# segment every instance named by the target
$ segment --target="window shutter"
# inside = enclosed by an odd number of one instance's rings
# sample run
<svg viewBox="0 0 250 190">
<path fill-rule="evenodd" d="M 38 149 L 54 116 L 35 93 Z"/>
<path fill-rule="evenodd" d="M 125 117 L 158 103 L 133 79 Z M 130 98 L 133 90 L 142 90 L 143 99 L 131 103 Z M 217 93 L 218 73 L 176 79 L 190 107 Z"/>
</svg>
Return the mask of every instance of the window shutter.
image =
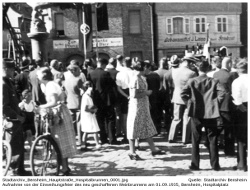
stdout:
<svg viewBox="0 0 250 190">
<path fill-rule="evenodd" d="M 190 19 L 189 18 L 185 18 L 185 33 L 188 34 L 190 33 Z"/>
<path fill-rule="evenodd" d="M 172 19 L 171 18 L 167 18 L 166 21 L 166 33 L 168 34 L 172 34 L 173 33 L 172 30 Z"/>
<path fill-rule="evenodd" d="M 55 26 L 56 30 L 64 30 L 64 25 L 63 14 L 61 13 L 57 13 L 56 15 L 55 13 L 56 28 Z"/>
</svg>

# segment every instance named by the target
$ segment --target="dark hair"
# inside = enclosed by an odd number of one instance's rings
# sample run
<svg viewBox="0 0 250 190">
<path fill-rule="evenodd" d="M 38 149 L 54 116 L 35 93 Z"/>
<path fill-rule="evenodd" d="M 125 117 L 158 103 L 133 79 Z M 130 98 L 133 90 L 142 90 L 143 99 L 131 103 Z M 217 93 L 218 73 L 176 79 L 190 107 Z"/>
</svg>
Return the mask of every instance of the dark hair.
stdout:
<svg viewBox="0 0 250 190">
<path fill-rule="evenodd" d="M 121 55 L 119 55 L 116 57 L 118 61 L 122 61 L 123 60 L 123 56 Z"/>
<path fill-rule="evenodd" d="M 144 62 L 145 68 L 148 68 L 146 69 L 152 68 L 152 65 L 150 61 L 149 60 L 145 60 Z"/>
<path fill-rule="evenodd" d="M 131 67 L 132 63 L 132 61 L 130 57 L 126 57 L 124 60 L 124 62 L 127 67 Z"/>
<path fill-rule="evenodd" d="M 42 67 L 43 66 L 43 62 L 42 59 L 36 59 L 35 62 L 36 66 Z"/>
<path fill-rule="evenodd" d="M 142 61 L 138 61 L 134 63 L 133 69 L 137 71 L 144 71 L 145 63 Z"/>
<path fill-rule="evenodd" d="M 246 59 L 242 59 L 237 63 L 236 67 L 238 71 L 238 72 L 243 73 L 247 73 L 248 65 L 248 63 Z"/>
<path fill-rule="evenodd" d="M 116 60 L 115 58 L 111 58 L 110 60 L 109 58 L 109 63 L 116 68 L 117 65 Z"/>
<path fill-rule="evenodd" d="M 53 75 L 51 71 L 48 67 L 44 67 L 40 69 L 40 71 L 43 75 L 42 79 L 44 80 L 53 81 L 54 79 L 53 80 Z"/>
<path fill-rule="evenodd" d="M 108 64 L 108 60 L 103 58 L 99 58 L 98 61 L 100 63 L 102 64 L 100 65 L 107 65 Z"/>
<path fill-rule="evenodd" d="M 198 67 L 199 71 L 206 72 L 209 70 L 209 66 L 210 66 L 209 62 L 205 60 L 204 60 L 200 62 L 197 62 L 196 64 Z"/>
</svg>

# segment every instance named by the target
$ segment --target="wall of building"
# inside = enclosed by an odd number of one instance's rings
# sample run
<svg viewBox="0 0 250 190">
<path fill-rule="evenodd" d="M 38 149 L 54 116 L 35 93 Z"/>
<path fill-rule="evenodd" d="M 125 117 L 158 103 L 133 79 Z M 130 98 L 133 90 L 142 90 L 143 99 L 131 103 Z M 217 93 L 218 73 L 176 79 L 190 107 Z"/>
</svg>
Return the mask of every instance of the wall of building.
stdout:
<svg viewBox="0 0 250 190">
<path fill-rule="evenodd" d="M 123 29 L 124 49 L 124 55 L 126 56 L 130 56 L 131 51 L 141 51 L 142 53 L 142 59 L 147 59 L 152 60 L 152 55 L 151 26 L 151 22 L 150 7 L 146 4 L 148 3 L 126 3 L 122 4 L 122 13 Z M 141 12 L 141 23 L 142 33 L 140 34 L 130 34 L 129 31 L 129 10 L 140 10 Z"/>
<path fill-rule="evenodd" d="M 156 14 L 157 26 L 157 50 L 159 58 L 166 56 L 170 57 L 172 54 L 176 54 L 182 56 L 184 55 L 186 45 L 188 45 L 191 51 L 192 46 L 197 46 L 197 44 L 204 44 L 207 36 L 207 32 L 201 33 L 195 33 L 195 17 L 200 17 L 202 16 L 206 18 L 206 22 L 210 24 L 209 27 L 209 36 L 211 40 L 211 48 L 218 48 L 224 46 L 229 47 L 229 53 L 231 53 L 235 56 L 239 56 L 239 48 L 241 47 L 240 32 L 240 23 L 241 3 L 163 3 L 156 3 L 155 10 Z M 177 16 L 191 19 L 190 20 L 190 33 L 186 34 L 167 34 L 167 18 L 171 18 Z M 216 26 L 216 16 L 226 16 L 228 20 L 228 28 L 227 32 L 217 32 Z"/>
</svg>

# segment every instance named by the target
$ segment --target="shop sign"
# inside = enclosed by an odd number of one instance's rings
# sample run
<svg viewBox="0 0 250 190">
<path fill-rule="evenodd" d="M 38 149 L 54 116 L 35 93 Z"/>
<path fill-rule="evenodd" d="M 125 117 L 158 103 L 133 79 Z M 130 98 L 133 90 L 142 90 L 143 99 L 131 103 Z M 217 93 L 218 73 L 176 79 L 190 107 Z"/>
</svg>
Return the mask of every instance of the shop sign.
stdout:
<svg viewBox="0 0 250 190">
<path fill-rule="evenodd" d="M 99 39 L 98 40 L 98 47 L 104 47 L 119 46 L 123 46 L 123 38 L 101 38 Z M 96 47 L 96 39 L 93 39 L 93 47 Z"/>
<path fill-rule="evenodd" d="M 75 40 L 54 40 L 53 43 L 53 48 L 56 49 L 62 49 L 75 48 L 79 48 L 79 40 L 77 39 L 73 39 Z"/>
<path fill-rule="evenodd" d="M 177 38 L 179 37 L 174 38 L 170 37 L 165 38 L 164 42 L 171 42 L 169 43 L 174 42 L 204 42 L 206 41 L 206 37 L 192 36 L 190 37 L 185 37 Z M 225 36 L 221 35 L 219 36 L 214 38 L 210 38 L 211 41 L 232 41 L 236 39 L 235 36 Z"/>
</svg>

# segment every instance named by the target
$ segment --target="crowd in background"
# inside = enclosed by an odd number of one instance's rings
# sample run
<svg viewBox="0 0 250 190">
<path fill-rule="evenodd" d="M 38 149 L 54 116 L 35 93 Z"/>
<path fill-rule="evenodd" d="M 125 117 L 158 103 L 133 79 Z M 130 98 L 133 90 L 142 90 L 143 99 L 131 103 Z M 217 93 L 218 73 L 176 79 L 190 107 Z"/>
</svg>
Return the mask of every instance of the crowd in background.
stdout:
<svg viewBox="0 0 250 190">
<path fill-rule="evenodd" d="M 47 63 L 39 59 L 32 61 L 25 57 L 22 62 L 22 67 L 16 68 L 14 62 L 10 59 L 3 59 L 3 115 L 8 118 L 17 119 L 12 129 L 13 133 L 6 138 L 12 143 L 14 159 L 11 166 L 17 175 L 28 175 L 23 166 L 24 143 L 26 139 L 32 146 L 32 140 L 39 135 L 41 124 L 36 117 L 44 110 L 54 110 L 53 115 L 55 121 L 51 129 L 52 136 L 56 139 L 63 157 L 62 168 L 63 175 L 69 175 L 70 171 L 67 159 L 76 153 L 77 146 L 80 146 L 82 151 L 88 151 L 88 134 L 93 134 L 96 145 L 94 149 L 101 149 L 103 144 L 107 143 L 111 145 L 129 144 L 129 159 L 134 160 L 141 160 L 140 156 L 135 151 L 140 148 L 140 140 L 146 139 L 148 143 L 153 156 L 167 153 L 155 146 L 153 136 L 161 136 L 167 132 L 169 143 L 175 143 L 192 144 L 192 157 L 190 169 L 199 171 L 199 145 L 205 133 L 205 145 L 209 150 L 211 167 L 216 171 L 220 170 L 218 149 L 222 147 L 226 156 L 237 156 L 237 164 L 234 169 L 247 171 L 247 92 L 248 88 L 247 81 L 247 58 L 233 58 L 229 56 L 213 55 L 210 60 L 199 54 L 186 53 L 182 59 L 175 54 L 169 58 L 161 58 L 158 64 L 153 63 L 149 60 L 119 56 L 108 60 L 100 58 L 96 60 L 86 59 L 82 65 L 76 60 L 72 60 L 67 67 L 59 60 L 54 59 Z M 118 137 L 123 139 L 118 141 Z"/>
</svg>

